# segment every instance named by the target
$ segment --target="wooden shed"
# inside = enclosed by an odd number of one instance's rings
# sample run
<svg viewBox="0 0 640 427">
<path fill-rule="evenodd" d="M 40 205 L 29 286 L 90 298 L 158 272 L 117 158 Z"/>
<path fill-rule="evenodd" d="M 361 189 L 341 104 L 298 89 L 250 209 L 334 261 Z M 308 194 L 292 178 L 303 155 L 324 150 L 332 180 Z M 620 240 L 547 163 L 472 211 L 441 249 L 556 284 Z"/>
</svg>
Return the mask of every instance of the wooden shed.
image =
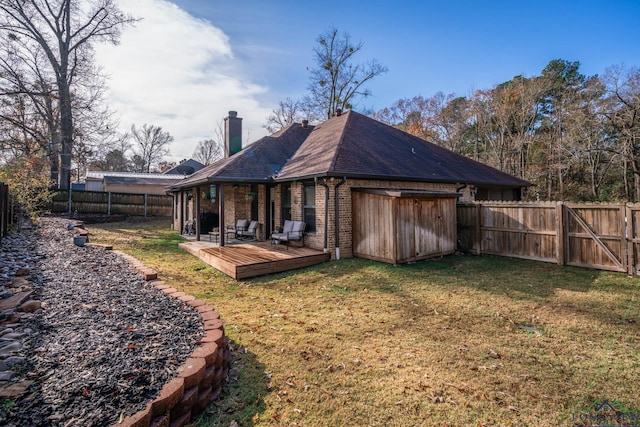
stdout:
<svg viewBox="0 0 640 427">
<path fill-rule="evenodd" d="M 437 256 L 454 253 L 456 248 L 456 203 L 457 193 L 417 190 L 363 189 L 352 189 L 353 235 L 353 251 L 355 256 L 396 264 L 411 262 Z"/>
</svg>

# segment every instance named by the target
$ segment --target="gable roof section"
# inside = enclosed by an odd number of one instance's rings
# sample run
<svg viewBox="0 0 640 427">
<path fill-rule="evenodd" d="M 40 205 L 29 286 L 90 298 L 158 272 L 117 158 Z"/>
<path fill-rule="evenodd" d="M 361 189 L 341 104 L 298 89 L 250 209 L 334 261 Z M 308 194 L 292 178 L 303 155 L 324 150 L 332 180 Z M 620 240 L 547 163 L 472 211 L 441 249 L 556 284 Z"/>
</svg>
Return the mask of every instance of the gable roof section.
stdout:
<svg viewBox="0 0 640 427">
<path fill-rule="evenodd" d="M 530 186 L 529 182 L 518 178 L 481 163 L 460 155 L 356 112 L 350 111 L 318 125 L 278 175 L 278 180 L 286 180 L 325 176 L 339 176 L 375 179 L 482 184 L 509 186 Z"/>
<path fill-rule="evenodd" d="M 271 181 L 273 176 L 279 173 L 283 167 L 313 130 L 313 126 L 303 127 L 299 124 L 295 123 L 269 136 L 263 137 L 238 153 L 234 155 L 207 166 L 187 178 L 172 186 L 174 189 L 215 182 L 262 182 Z"/>
</svg>

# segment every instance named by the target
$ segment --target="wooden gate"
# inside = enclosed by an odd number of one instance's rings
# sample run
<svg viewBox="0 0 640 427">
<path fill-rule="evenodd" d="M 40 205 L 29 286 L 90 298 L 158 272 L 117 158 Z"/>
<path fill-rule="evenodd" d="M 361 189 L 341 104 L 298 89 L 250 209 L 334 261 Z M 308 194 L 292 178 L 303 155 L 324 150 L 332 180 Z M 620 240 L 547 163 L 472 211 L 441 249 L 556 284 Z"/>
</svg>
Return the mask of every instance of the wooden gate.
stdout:
<svg viewBox="0 0 640 427">
<path fill-rule="evenodd" d="M 565 263 L 569 265 L 607 270 L 626 272 L 628 268 L 625 219 L 625 205 L 604 205 L 564 204 L 563 208 L 565 231 L 564 245 L 565 249 Z"/>
<path fill-rule="evenodd" d="M 582 267 L 640 274 L 640 204 L 622 204 L 592 203 L 586 204 L 555 202 L 495 202 L 489 201 L 458 205 L 458 232 L 469 238 L 470 242 L 469 248 L 472 253 L 515 257 Z"/>
</svg>

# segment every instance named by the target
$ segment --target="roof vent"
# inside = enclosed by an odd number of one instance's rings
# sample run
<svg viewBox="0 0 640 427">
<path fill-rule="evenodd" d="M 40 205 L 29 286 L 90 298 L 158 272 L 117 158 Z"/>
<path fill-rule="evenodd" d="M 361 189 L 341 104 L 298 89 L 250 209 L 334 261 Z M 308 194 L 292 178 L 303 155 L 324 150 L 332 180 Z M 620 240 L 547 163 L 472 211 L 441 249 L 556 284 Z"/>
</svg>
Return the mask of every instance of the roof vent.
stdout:
<svg viewBox="0 0 640 427">
<path fill-rule="evenodd" d="M 308 128 L 309 121 L 305 119 L 306 120 L 302 120 L 302 127 L 304 128 Z"/>
<path fill-rule="evenodd" d="M 336 116 L 341 116 L 342 114 L 342 109 L 337 109 L 336 112 Z"/>
</svg>

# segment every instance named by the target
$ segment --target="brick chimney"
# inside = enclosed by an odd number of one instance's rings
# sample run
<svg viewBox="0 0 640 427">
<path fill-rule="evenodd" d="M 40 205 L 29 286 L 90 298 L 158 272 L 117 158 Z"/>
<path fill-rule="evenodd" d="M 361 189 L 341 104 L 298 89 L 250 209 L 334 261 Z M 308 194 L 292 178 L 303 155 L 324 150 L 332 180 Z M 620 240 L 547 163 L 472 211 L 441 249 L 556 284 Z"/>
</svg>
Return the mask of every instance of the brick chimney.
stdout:
<svg viewBox="0 0 640 427">
<path fill-rule="evenodd" d="M 229 111 L 228 116 L 224 119 L 225 123 L 225 158 L 230 157 L 242 150 L 242 118 L 237 117 L 237 111 Z"/>
<path fill-rule="evenodd" d="M 340 116 L 342 115 L 342 109 L 338 108 L 336 111 L 336 114 L 335 115 L 339 117 Z"/>
</svg>

